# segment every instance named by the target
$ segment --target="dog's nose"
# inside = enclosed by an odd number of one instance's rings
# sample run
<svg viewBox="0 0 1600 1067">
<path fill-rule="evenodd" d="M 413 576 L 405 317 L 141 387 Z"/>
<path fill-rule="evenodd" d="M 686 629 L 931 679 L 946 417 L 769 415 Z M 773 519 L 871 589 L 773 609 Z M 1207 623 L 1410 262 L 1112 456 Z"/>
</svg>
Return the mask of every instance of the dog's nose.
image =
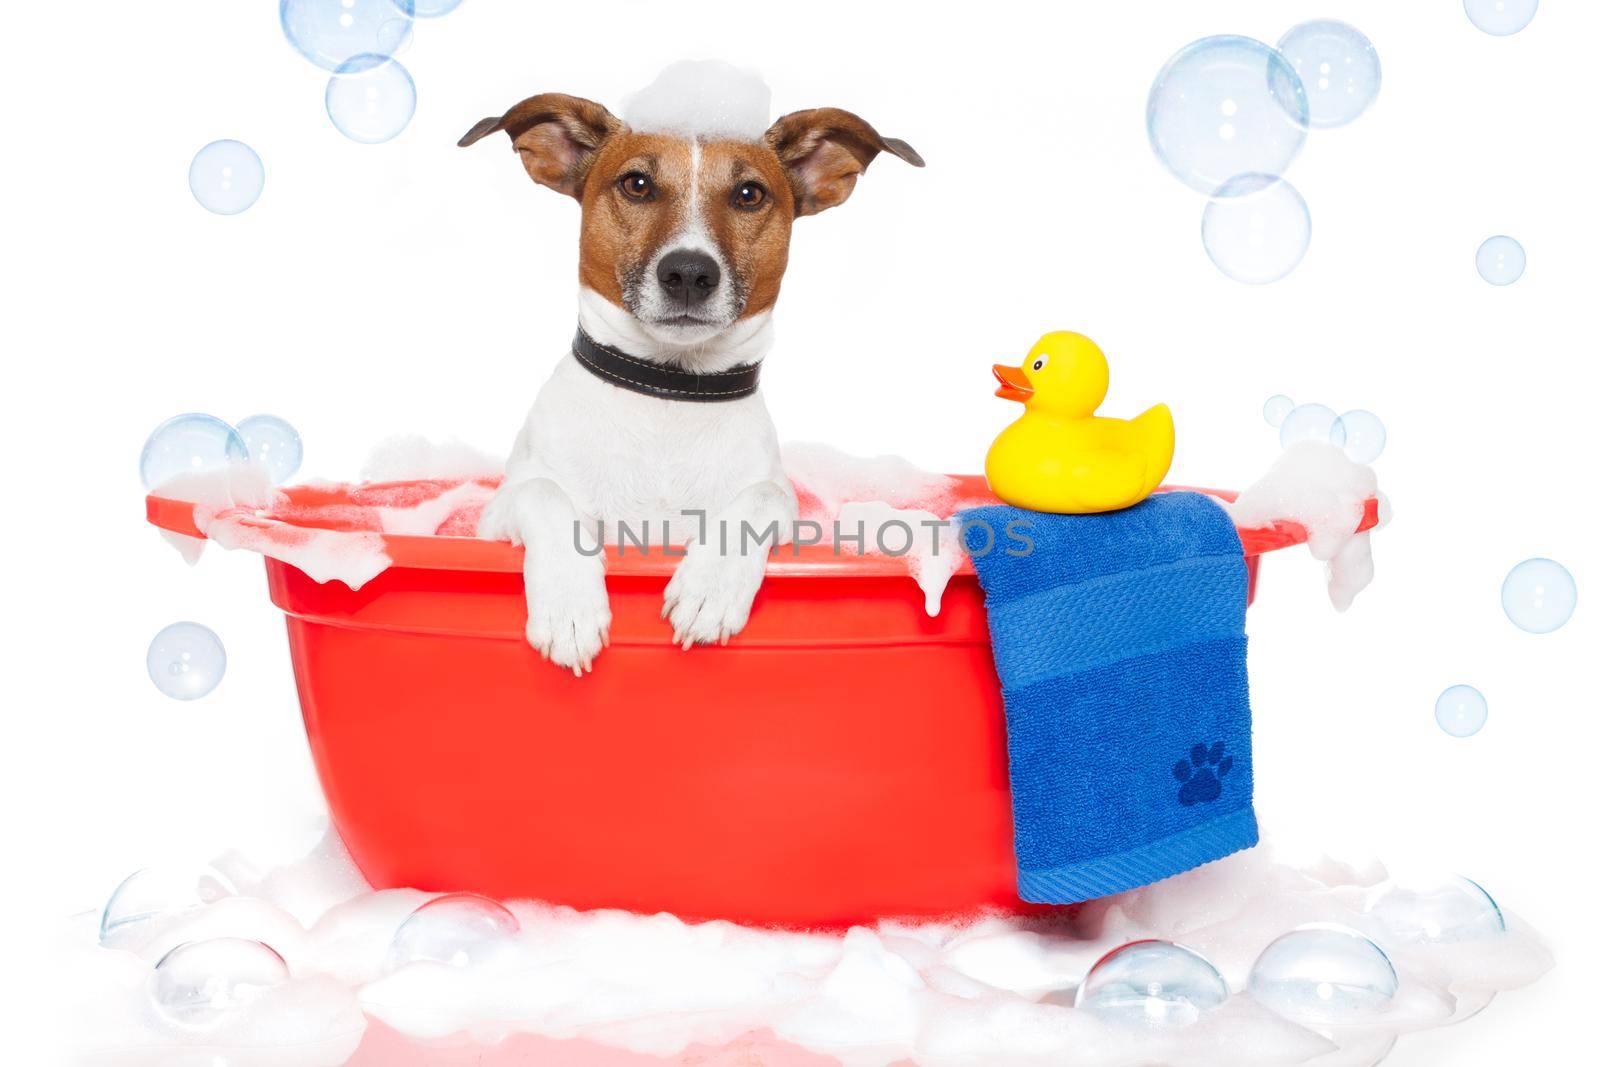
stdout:
<svg viewBox="0 0 1600 1067">
<path fill-rule="evenodd" d="M 657 273 L 659 284 L 669 296 L 682 299 L 689 305 L 703 302 L 715 291 L 720 282 L 720 269 L 715 259 L 702 251 L 680 250 L 665 255 L 659 263 Z"/>
</svg>

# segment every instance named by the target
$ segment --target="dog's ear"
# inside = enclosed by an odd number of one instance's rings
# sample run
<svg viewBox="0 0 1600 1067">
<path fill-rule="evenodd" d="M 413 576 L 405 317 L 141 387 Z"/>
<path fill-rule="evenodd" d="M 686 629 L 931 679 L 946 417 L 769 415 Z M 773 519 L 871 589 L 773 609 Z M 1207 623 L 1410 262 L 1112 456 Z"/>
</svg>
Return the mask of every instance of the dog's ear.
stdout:
<svg viewBox="0 0 1600 1067">
<path fill-rule="evenodd" d="M 794 112 L 778 119 L 764 136 L 784 167 L 795 198 L 797 216 L 815 214 L 844 202 L 852 191 L 857 178 L 880 152 L 886 151 L 919 168 L 925 162 L 909 144 L 898 139 L 882 137 L 870 124 L 853 114 L 833 107 Z"/>
<path fill-rule="evenodd" d="M 553 93 L 535 96 L 520 102 L 499 118 L 486 118 L 475 125 L 457 142 L 460 147 L 468 147 L 490 134 L 502 130 L 506 131 L 532 180 L 581 200 L 584 180 L 594 159 L 606 140 L 624 127 L 605 107 L 585 99 Z"/>
</svg>

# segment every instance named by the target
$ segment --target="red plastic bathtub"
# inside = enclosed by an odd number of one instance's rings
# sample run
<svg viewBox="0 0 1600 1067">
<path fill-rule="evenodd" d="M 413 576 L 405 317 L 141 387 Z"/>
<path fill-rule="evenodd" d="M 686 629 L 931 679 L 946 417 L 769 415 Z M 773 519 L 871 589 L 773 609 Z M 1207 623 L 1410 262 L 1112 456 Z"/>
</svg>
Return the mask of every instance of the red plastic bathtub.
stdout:
<svg viewBox="0 0 1600 1067">
<path fill-rule="evenodd" d="M 824 546 L 776 551 L 746 630 L 727 646 L 679 650 L 659 614 L 664 587 L 676 559 L 634 552 L 607 562 L 614 626 L 595 673 L 580 679 L 540 659 L 525 643 L 521 551 L 507 544 L 462 537 L 385 536 L 391 567 L 357 591 L 267 559 L 269 594 L 285 616 L 308 739 L 335 824 L 356 862 L 373 886 L 476 891 L 492 896 L 799 927 L 833 927 L 891 916 L 938 916 L 990 908 L 1028 910 L 1016 895 L 1001 699 L 991 660 L 981 592 L 969 564 L 951 580 L 939 617 L 926 616 L 921 592 L 896 558 L 836 555 Z M 1259 554 L 1305 540 L 1300 526 L 1241 531 L 1254 590 Z M 190 504 L 150 497 L 149 521 L 172 532 L 198 535 Z M 323 487 L 290 489 L 293 501 L 336 505 L 348 489 Z M 982 480 L 968 477 L 965 490 L 982 497 Z M 1370 503 L 1363 530 L 1377 521 Z"/>
</svg>

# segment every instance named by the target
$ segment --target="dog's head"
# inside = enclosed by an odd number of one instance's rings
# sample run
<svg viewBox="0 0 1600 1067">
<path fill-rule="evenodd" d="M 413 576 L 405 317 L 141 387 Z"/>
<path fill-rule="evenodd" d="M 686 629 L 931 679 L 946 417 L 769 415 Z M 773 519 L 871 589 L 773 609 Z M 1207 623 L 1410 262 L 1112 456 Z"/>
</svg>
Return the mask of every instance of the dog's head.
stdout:
<svg viewBox="0 0 1600 1067">
<path fill-rule="evenodd" d="M 922 158 L 905 142 L 880 136 L 867 122 L 848 112 L 827 107 L 782 116 L 758 142 L 635 132 L 598 103 L 560 94 L 543 94 L 523 101 L 500 117 L 481 120 L 458 142 L 463 148 L 496 131 L 506 131 L 533 181 L 580 200 L 583 212 L 580 263 L 580 283 L 630 313 L 656 340 L 673 345 L 701 345 L 742 319 L 768 311 L 775 302 L 787 261 L 793 219 L 817 213 L 846 201 L 858 177 L 881 151 L 921 167 Z"/>
</svg>

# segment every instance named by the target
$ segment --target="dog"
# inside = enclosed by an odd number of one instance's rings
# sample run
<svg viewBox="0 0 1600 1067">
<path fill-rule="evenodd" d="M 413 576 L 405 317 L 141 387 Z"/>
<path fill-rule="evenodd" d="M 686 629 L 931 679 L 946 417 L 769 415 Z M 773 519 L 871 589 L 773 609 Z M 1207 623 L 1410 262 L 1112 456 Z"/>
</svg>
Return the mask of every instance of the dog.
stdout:
<svg viewBox="0 0 1600 1067">
<path fill-rule="evenodd" d="M 663 613 L 679 646 L 725 643 L 744 628 L 772 545 L 738 536 L 745 527 L 762 532 L 774 524 L 786 544 L 797 519 L 796 495 L 781 466 L 777 435 L 755 382 L 773 339 L 771 317 L 787 264 L 792 222 L 842 204 L 871 162 L 884 151 L 920 168 L 917 151 L 845 110 L 822 108 L 784 114 L 757 139 L 634 130 L 598 103 L 568 95 L 543 93 L 476 124 L 459 140 L 463 148 L 503 130 L 534 182 L 580 201 L 578 336 L 539 392 L 508 460 L 504 481 L 482 514 L 478 536 L 522 544 L 526 553 L 527 641 L 545 658 L 582 676 L 607 643 L 611 616 L 604 579 L 604 553 L 584 550 L 580 533 L 594 543 L 608 524 L 672 531 L 671 540 L 686 547 L 665 592 Z"/>
</svg>

